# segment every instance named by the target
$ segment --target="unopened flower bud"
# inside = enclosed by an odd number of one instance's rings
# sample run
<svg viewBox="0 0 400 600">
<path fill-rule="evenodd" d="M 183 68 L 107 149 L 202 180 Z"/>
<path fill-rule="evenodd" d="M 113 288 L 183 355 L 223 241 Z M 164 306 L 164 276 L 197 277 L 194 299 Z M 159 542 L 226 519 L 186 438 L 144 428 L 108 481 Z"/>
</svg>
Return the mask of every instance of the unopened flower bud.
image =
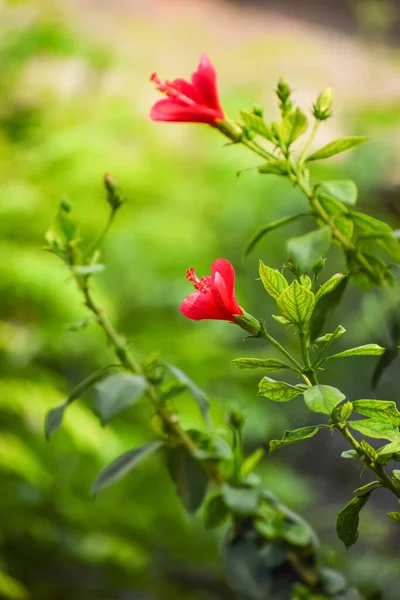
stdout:
<svg viewBox="0 0 400 600">
<path fill-rule="evenodd" d="M 313 113 L 315 118 L 320 121 L 328 119 L 332 115 L 333 93 L 334 95 L 333 88 L 329 87 L 322 91 L 318 97 L 316 102 L 313 107 Z"/>
<path fill-rule="evenodd" d="M 278 82 L 276 93 L 279 99 L 283 105 L 285 105 L 290 96 L 292 91 L 287 82 L 282 78 L 280 78 Z"/>
<path fill-rule="evenodd" d="M 257 104 L 254 104 L 252 110 L 253 114 L 262 118 L 264 117 L 264 108 L 261 106 Z"/>
<path fill-rule="evenodd" d="M 243 426 L 245 422 L 245 415 L 244 415 L 242 410 L 237 406 L 232 406 L 228 415 L 227 420 L 230 426 L 234 429 L 238 430 L 242 429 Z"/>
<path fill-rule="evenodd" d="M 104 176 L 104 184 L 106 189 L 107 197 L 107 201 L 113 210 L 117 210 L 121 205 L 123 203 L 124 199 L 121 189 L 118 183 L 111 174 L 107 173 Z"/>
</svg>

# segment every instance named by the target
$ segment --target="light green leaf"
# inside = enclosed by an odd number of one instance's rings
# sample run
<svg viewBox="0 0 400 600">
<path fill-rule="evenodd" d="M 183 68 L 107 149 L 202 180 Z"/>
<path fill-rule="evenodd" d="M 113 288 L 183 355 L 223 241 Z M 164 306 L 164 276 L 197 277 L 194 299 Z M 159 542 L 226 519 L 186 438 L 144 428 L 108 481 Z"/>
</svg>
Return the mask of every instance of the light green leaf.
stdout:
<svg viewBox="0 0 400 600">
<path fill-rule="evenodd" d="M 252 472 L 263 458 L 264 456 L 264 451 L 262 448 L 258 448 L 250 455 L 243 461 L 241 469 L 241 474 L 246 475 Z"/>
<path fill-rule="evenodd" d="M 331 343 L 346 332 L 346 330 L 343 326 L 339 325 L 333 333 L 328 333 L 316 339 L 315 342 L 317 344 L 329 342 L 331 342 Z"/>
<path fill-rule="evenodd" d="M 339 538 L 345 545 L 348 550 L 357 541 L 359 533 L 359 515 L 361 510 L 367 503 L 372 492 L 372 489 L 364 494 L 352 499 L 338 514 L 336 524 L 336 531 Z"/>
<path fill-rule="evenodd" d="M 270 268 L 261 261 L 260 262 L 259 273 L 262 282 L 265 288 L 269 295 L 273 297 L 274 299 L 278 299 L 283 290 L 288 287 L 289 284 L 285 278 L 278 270 Z"/>
<path fill-rule="evenodd" d="M 400 470 L 396 469 L 395 468 L 392 472 L 393 478 L 397 480 L 398 481 L 400 481 Z"/>
<path fill-rule="evenodd" d="M 283 325 L 291 325 L 291 323 L 289 320 L 282 316 L 278 315 L 271 315 L 274 320 L 279 323 Z"/>
<path fill-rule="evenodd" d="M 285 288 L 277 299 L 277 304 L 283 315 L 286 318 L 290 321 L 299 325 L 307 323 L 311 318 L 315 305 L 315 301 L 314 294 L 301 285 L 295 280 L 291 285 Z"/>
<path fill-rule="evenodd" d="M 386 439 L 390 441 L 400 441 L 400 436 L 398 428 L 395 424 L 388 420 L 375 418 L 370 418 L 357 421 L 349 421 L 348 424 L 353 430 L 357 431 L 366 436 L 378 439 Z"/>
<path fill-rule="evenodd" d="M 342 452 L 341 455 L 342 458 L 351 459 L 358 459 L 360 458 L 359 455 L 356 450 L 351 449 Z"/>
<path fill-rule="evenodd" d="M 325 358 L 327 360 L 337 358 L 342 358 L 356 356 L 376 356 L 384 354 L 385 350 L 386 349 L 376 344 L 367 344 L 361 346 L 349 349 L 343 351 Z"/>
<path fill-rule="evenodd" d="M 250 240 L 245 248 L 244 255 L 247 256 L 254 248 L 263 237 L 270 232 L 283 226 L 301 217 L 309 215 L 311 213 L 300 213 L 298 214 L 289 216 L 281 218 L 277 220 L 267 224 L 257 231 Z"/>
<path fill-rule="evenodd" d="M 289 166 L 287 160 L 277 160 L 273 161 L 269 161 L 257 168 L 260 174 L 269 174 L 281 176 L 286 176 L 289 172 Z"/>
<path fill-rule="evenodd" d="M 92 487 L 92 493 L 96 494 L 101 490 L 116 482 L 126 475 L 131 471 L 146 458 L 156 452 L 163 444 L 163 442 L 159 440 L 155 440 L 125 453 L 118 458 L 103 470 L 95 481 Z"/>
<path fill-rule="evenodd" d="M 115 416 L 134 405 L 138 400 L 144 396 L 147 386 L 147 381 L 142 375 L 131 375 L 126 373 L 124 374 L 114 374 L 96 385 L 94 391 L 94 406 L 102 424 L 105 425 Z"/>
<path fill-rule="evenodd" d="M 290 147 L 292 143 L 306 131 L 308 126 L 307 116 L 298 108 L 291 112 L 284 117 L 282 123 L 280 123 L 278 128 L 280 140 L 288 147 Z"/>
<path fill-rule="evenodd" d="M 310 271 L 316 263 L 325 258 L 331 246 L 332 240 L 332 233 L 329 226 L 325 226 L 301 236 L 289 240 L 287 244 L 287 251 L 290 258 L 299 266 L 301 271 Z"/>
<path fill-rule="evenodd" d="M 278 359 L 272 358 L 263 359 L 253 358 L 239 358 L 233 360 L 232 363 L 233 364 L 240 369 L 255 369 L 259 368 L 268 371 L 274 371 L 286 369 L 293 369 Z"/>
<path fill-rule="evenodd" d="M 260 381 L 258 391 L 259 395 L 267 398 L 273 401 L 278 402 L 285 402 L 289 401 L 293 399 L 297 396 L 302 393 L 303 390 L 300 388 L 280 381 L 276 381 L 266 376 Z"/>
<path fill-rule="evenodd" d="M 78 275 L 85 276 L 87 276 L 99 273 L 105 270 L 105 268 L 106 268 L 104 264 L 92 264 L 88 265 L 78 265 L 73 267 L 74 272 Z"/>
<path fill-rule="evenodd" d="M 397 408 L 396 403 L 392 401 L 374 400 L 365 399 L 367 400 L 357 400 L 352 403 L 354 410 L 359 414 L 370 417 L 377 417 L 380 419 L 392 421 L 395 425 L 400 426 L 400 413 Z"/>
<path fill-rule="evenodd" d="M 203 390 L 196 384 L 181 370 L 175 366 L 168 363 L 163 363 L 164 365 L 177 380 L 185 384 L 195 400 L 206 424 L 209 424 L 209 401 L 207 396 Z"/>
<path fill-rule="evenodd" d="M 367 141 L 368 137 L 356 136 L 347 137 L 338 139 L 328 144 L 314 153 L 307 157 L 306 161 L 312 161 L 324 159 L 328 158 L 335 155 L 353 148 Z"/>
<path fill-rule="evenodd" d="M 254 489 L 246 488 L 234 487 L 225 483 L 222 487 L 222 493 L 225 504 L 233 513 L 241 517 L 245 517 L 254 515 L 257 509 L 259 502 L 259 491 Z"/>
<path fill-rule="evenodd" d="M 388 516 L 394 521 L 398 523 L 400 523 L 400 512 L 387 512 Z"/>
<path fill-rule="evenodd" d="M 167 465 L 171 478 L 175 484 L 177 492 L 181 499 L 184 506 L 189 514 L 195 514 L 198 509 L 202 504 L 207 491 L 208 479 L 204 470 L 197 460 L 195 460 L 187 450 L 181 447 L 168 448 L 167 459 Z"/>
<path fill-rule="evenodd" d="M 377 462 L 381 464 L 385 464 L 392 460 L 400 461 L 400 441 L 396 442 L 392 442 L 380 448 L 377 453 L 378 453 Z"/>
<path fill-rule="evenodd" d="M 324 283 L 315 294 L 315 299 L 317 303 L 320 298 L 329 293 L 333 291 L 348 275 L 337 273 Z"/>
<path fill-rule="evenodd" d="M 285 445 L 299 442 L 303 440 L 311 438 L 315 436 L 321 428 L 325 428 L 330 427 L 327 425 L 318 425 L 314 426 L 310 426 L 301 428 L 291 431 L 285 431 L 282 438 L 279 440 L 271 440 L 269 444 L 269 452 L 270 454 Z"/>
<path fill-rule="evenodd" d="M 255 133 L 266 139 L 270 141 L 274 141 L 274 137 L 270 127 L 266 124 L 262 117 L 256 115 L 252 112 L 245 110 L 241 110 L 240 113 L 244 124 Z"/>
<path fill-rule="evenodd" d="M 316 385 L 304 391 L 304 399 L 307 406 L 311 411 L 324 414 L 331 415 L 333 409 L 345 399 L 345 395 L 339 390 L 333 387 L 324 385 Z"/>
<path fill-rule="evenodd" d="M 358 190 L 356 185 L 354 181 L 350 180 L 335 180 L 331 181 L 325 181 L 318 186 L 318 191 L 327 195 L 333 197 L 347 205 L 354 206 L 356 203 L 358 195 Z"/>
<path fill-rule="evenodd" d="M 2 570 L 0 570 L 0 597 L 4 600 L 29 600 L 31 597 L 24 585 L 19 581 L 15 579 L 6 573 Z"/>
<path fill-rule="evenodd" d="M 360 494 L 362 495 L 366 493 L 364 492 L 372 491 L 375 489 L 381 488 L 382 487 L 382 483 L 377 480 L 370 482 L 354 490 L 353 494 Z"/>
</svg>

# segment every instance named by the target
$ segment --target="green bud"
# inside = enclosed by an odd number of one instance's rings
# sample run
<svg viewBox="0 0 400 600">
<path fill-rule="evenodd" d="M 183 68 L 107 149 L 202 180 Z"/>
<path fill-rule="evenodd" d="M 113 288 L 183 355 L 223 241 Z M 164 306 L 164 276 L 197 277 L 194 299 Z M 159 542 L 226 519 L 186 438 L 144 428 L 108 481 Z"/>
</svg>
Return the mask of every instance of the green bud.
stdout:
<svg viewBox="0 0 400 600">
<path fill-rule="evenodd" d="M 117 210 L 121 206 L 124 201 L 124 198 L 119 185 L 117 181 L 108 172 L 104 176 L 104 185 L 106 189 L 106 197 L 107 201 L 113 210 Z"/>
<path fill-rule="evenodd" d="M 243 412 L 237 405 L 231 407 L 227 417 L 227 421 L 230 426 L 234 429 L 239 430 L 244 426 L 245 420 L 245 416 Z"/>
<path fill-rule="evenodd" d="M 71 203 L 69 199 L 65 196 L 63 196 L 60 201 L 59 208 L 60 206 L 60 209 L 67 213 L 70 213 L 71 209 Z"/>
<path fill-rule="evenodd" d="M 260 322 L 254 317 L 244 311 L 243 315 L 234 315 L 236 323 L 243 329 L 255 337 L 259 336 L 262 330 L 262 326 Z"/>
<path fill-rule="evenodd" d="M 261 118 L 265 117 L 264 116 L 264 108 L 261 106 L 257 104 L 254 104 L 253 107 L 252 111 L 255 115 L 260 117 Z"/>
<path fill-rule="evenodd" d="M 347 420 L 351 415 L 353 411 L 353 407 L 351 402 L 348 401 L 342 406 L 341 411 L 341 417 L 342 421 L 346 422 Z"/>
<path fill-rule="evenodd" d="M 226 120 L 216 122 L 216 126 L 222 134 L 229 138 L 233 142 L 238 142 L 242 139 L 243 133 L 243 128 L 239 124 L 234 121 L 230 119 L 224 119 Z"/>
<path fill-rule="evenodd" d="M 332 115 L 333 93 L 334 95 L 333 88 L 329 87 L 322 91 L 318 97 L 316 102 L 313 107 L 313 113 L 315 118 L 320 121 L 328 119 Z"/>
<path fill-rule="evenodd" d="M 279 99 L 283 105 L 285 105 L 290 96 L 292 91 L 287 82 L 282 78 L 280 78 L 278 82 L 276 93 Z"/>
</svg>

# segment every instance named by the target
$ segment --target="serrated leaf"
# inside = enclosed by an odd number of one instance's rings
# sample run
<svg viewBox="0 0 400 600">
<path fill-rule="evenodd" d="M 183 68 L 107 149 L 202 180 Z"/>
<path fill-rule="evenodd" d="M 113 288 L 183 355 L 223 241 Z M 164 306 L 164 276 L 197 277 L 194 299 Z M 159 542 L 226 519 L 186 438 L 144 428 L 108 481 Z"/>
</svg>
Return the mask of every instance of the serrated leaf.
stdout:
<svg viewBox="0 0 400 600">
<path fill-rule="evenodd" d="M 189 514 L 194 514 L 202 504 L 207 490 L 208 480 L 205 472 L 199 463 L 182 447 L 167 448 L 167 464 L 168 470 L 184 506 Z"/>
<path fill-rule="evenodd" d="M 103 425 L 107 424 L 113 417 L 134 405 L 145 394 L 147 386 L 147 381 L 142 375 L 118 374 L 114 374 L 95 386 L 94 395 L 94 406 L 102 424 Z"/>
<path fill-rule="evenodd" d="M 400 413 L 397 408 L 396 403 L 392 401 L 374 400 L 367 399 L 365 400 L 357 400 L 352 403 L 354 410 L 360 415 L 372 417 L 377 417 L 384 420 L 391 420 L 395 425 L 400 426 Z"/>
<path fill-rule="evenodd" d="M 334 387 L 323 385 L 315 385 L 315 386 L 308 388 L 304 391 L 304 399 L 307 406 L 311 411 L 324 414 L 331 415 L 333 409 L 343 401 L 346 397 L 341 391 Z"/>
<path fill-rule="evenodd" d="M 94 494 L 116 482 L 129 473 L 146 458 L 153 454 L 162 446 L 164 442 L 160 440 L 155 440 L 125 453 L 119 457 L 112 463 L 103 470 L 95 481 L 92 487 L 92 491 Z"/>
<path fill-rule="evenodd" d="M 239 358 L 233 360 L 232 363 L 233 364 L 240 369 L 255 369 L 259 368 L 268 371 L 275 371 L 285 369 L 293 369 L 278 359 L 272 358 L 265 359 L 251 358 Z"/>
<path fill-rule="evenodd" d="M 334 198 L 347 205 L 354 206 L 356 203 L 358 195 L 358 190 L 356 185 L 354 181 L 350 180 L 334 180 L 332 181 L 325 181 L 320 184 L 318 188 L 318 192 L 325 194 Z"/>
<path fill-rule="evenodd" d="M 260 262 L 259 273 L 262 282 L 265 288 L 269 295 L 273 297 L 274 299 L 278 299 L 283 290 L 289 286 L 288 282 L 282 274 L 278 270 L 270 268 L 261 261 Z"/>
<path fill-rule="evenodd" d="M 259 383 L 258 392 L 260 396 L 263 396 L 275 402 L 285 402 L 289 401 L 293 399 L 304 391 L 300 388 L 280 381 L 276 381 L 268 377 L 264 377 Z"/>
<path fill-rule="evenodd" d="M 361 346 L 349 349 L 343 351 L 325 358 L 325 360 L 328 360 L 336 358 L 342 358 L 356 356 L 375 356 L 382 355 L 386 349 L 376 344 L 367 344 Z"/>
<path fill-rule="evenodd" d="M 357 541 L 359 533 L 359 515 L 361 510 L 367 503 L 372 492 L 372 490 L 354 498 L 338 513 L 336 524 L 336 531 L 339 538 L 348 550 Z"/>
<path fill-rule="evenodd" d="M 348 425 L 354 430 L 359 432 L 363 435 L 377 439 L 386 439 L 390 441 L 400 441 L 400 436 L 398 428 L 395 424 L 388 420 L 372 418 L 355 421 L 348 421 Z"/>
<path fill-rule="evenodd" d="M 285 116 L 280 124 L 278 129 L 281 142 L 288 147 L 307 130 L 308 124 L 306 115 L 298 108 Z"/>
<path fill-rule="evenodd" d="M 284 289 L 277 299 L 277 304 L 283 315 L 286 318 L 290 321 L 299 325 L 307 323 L 311 318 L 315 305 L 315 301 L 314 294 L 301 285 L 295 280 L 291 285 Z"/>
<path fill-rule="evenodd" d="M 225 483 L 222 487 L 222 496 L 227 507 L 236 515 L 242 517 L 247 517 L 255 514 L 259 503 L 260 495 L 258 490 L 240 487 L 234 487 Z"/>
<path fill-rule="evenodd" d="M 265 225 L 255 233 L 248 243 L 245 249 L 244 254 L 246 256 L 251 252 L 262 238 L 270 232 L 283 226 L 291 222 L 296 220 L 301 217 L 308 216 L 310 213 L 300 213 L 295 215 L 287 216 L 272 222 Z"/>
<path fill-rule="evenodd" d="M 102 272 L 106 268 L 104 264 L 92 264 L 88 265 L 78 265 L 73 267 L 74 272 L 78 275 L 85 276 L 87 276 Z"/>
<path fill-rule="evenodd" d="M 186 385 L 196 402 L 206 424 L 209 424 L 209 401 L 207 396 L 203 390 L 188 377 L 185 373 L 175 366 L 168 363 L 163 363 L 164 365 L 176 379 Z"/>
<path fill-rule="evenodd" d="M 287 244 L 287 251 L 290 258 L 299 266 L 301 271 L 311 271 L 314 265 L 322 259 L 324 259 L 329 251 L 332 241 L 332 233 L 329 226 L 325 226 L 296 238 L 290 239 Z"/>
<path fill-rule="evenodd" d="M 400 523 L 400 512 L 388 512 L 387 515 L 394 521 L 398 523 Z"/>
<path fill-rule="evenodd" d="M 271 440 L 269 444 L 269 452 L 270 454 L 285 445 L 290 444 L 296 443 L 304 440 L 309 439 L 315 436 L 321 428 L 325 428 L 330 426 L 324 425 L 317 425 L 315 426 L 310 426 L 301 428 L 291 431 L 285 431 L 282 438 L 279 440 Z"/>
<path fill-rule="evenodd" d="M 351 149 L 367 141 L 368 137 L 358 136 L 347 137 L 338 139 L 328 144 L 315 152 L 306 158 L 306 162 L 325 159 L 335 155 Z"/>
<path fill-rule="evenodd" d="M 315 296 L 316 303 L 325 295 L 333 291 L 348 275 L 338 273 L 334 275 L 322 285 L 316 293 Z"/>
<path fill-rule="evenodd" d="M 262 117 L 256 115 L 252 112 L 245 110 L 241 110 L 240 114 L 245 125 L 255 133 L 268 140 L 274 142 L 275 139 L 272 132 L 270 127 L 266 124 Z"/>
<path fill-rule="evenodd" d="M 205 507 L 203 516 L 205 529 L 209 530 L 214 529 L 222 525 L 228 519 L 229 515 L 229 510 L 226 505 L 223 497 L 220 493 L 209 500 Z"/>
</svg>

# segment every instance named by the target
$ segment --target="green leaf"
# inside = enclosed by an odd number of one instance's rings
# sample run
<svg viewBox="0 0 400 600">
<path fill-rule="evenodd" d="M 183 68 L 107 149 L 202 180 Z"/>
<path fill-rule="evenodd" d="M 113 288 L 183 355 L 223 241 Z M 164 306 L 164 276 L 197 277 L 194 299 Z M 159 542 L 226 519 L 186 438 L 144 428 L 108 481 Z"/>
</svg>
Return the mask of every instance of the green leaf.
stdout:
<svg viewBox="0 0 400 600">
<path fill-rule="evenodd" d="M 319 297 L 318 301 L 316 304 L 310 325 L 310 332 L 311 340 L 314 340 L 320 333 L 326 320 L 330 315 L 334 309 L 341 300 L 343 296 L 349 281 L 349 277 L 346 277 L 331 291 Z"/>
<path fill-rule="evenodd" d="M 177 492 L 181 499 L 184 506 L 189 514 L 195 514 L 203 502 L 207 490 L 208 480 L 205 472 L 197 460 L 195 460 L 183 447 L 167 448 L 167 465 L 171 478 L 175 484 Z"/>
<path fill-rule="evenodd" d="M 323 296 L 332 292 L 348 275 L 337 273 L 328 280 L 323 284 L 321 286 L 317 292 L 316 291 L 315 298 L 317 303 Z"/>
<path fill-rule="evenodd" d="M 92 493 L 95 494 L 116 482 L 129 473 L 146 458 L 153 454 L 162 446 L 164 442 L 160 440 L 155 440 L 125 453 L 119 457 L 112 463 L 103 470 L 95 481 L 92 487 Z"/>
<path fill-rule="evenodd" d="M 367 141 L 368 137 L 358 136 L 352 136 L 338 139 L 328 144 L 314 153 L 307 157 L 306 161 L 312 161 L 324 159 L 328 158 L 335 155 L 353 148 Z"/>
<path fill-rule="evenodd" d="M 259 273 L 262 282 L 265 288 L 269 295 L 273 297 L 274 299 L 278 299 L 283 290 L 288 287 L 289 284 L 285 278 L 278 270 L 270 268 L 261 261 L 260 262 Z"/>
<path fill-rule="evenodd" d="M 225 483 L 222 487 L 222 493 L 225 504 L 235 515 L 242 517 L 252 516 L 256 513 L 260 498 L 258 490 L 247 488 L 234 487 Z"/>
<path fill-rule="evenodd" d="M 289 165 L 287 160 L 276 160 L 272 161 L 269 161 L 257 168 L 260 174 L 269 174 L 281 176 L 287 176 L 289 172 Z"/>
<path fill-rule="evenodd" d="M 344 204 L 335 198 L 331 196 L 322 193 L 318 193 L 318 199 L 324 210 L 332 217 L 342 217 L 348 215 L 350 211 Z"/>
<path fill-rule="evenodd" d="M 358 195 L 358 190 L 356 185 L 354 181 L 350 180 L 334 180 L 332 181 L 325 181 L 319 185 L 318 190 L 321 193 L 325 194 L 334 198 L 347 205 L 354 206 L 356 203 Z"/>
<path fill-rule="evenodd" d="M 356 450 L 351 449 L 342 452 L 341 455 L 342 458 L 351 459 L 358 459 L 360 458 L 359 455 Z"/>
<path fill-rule="evenodd" d="M 245 125 L 247 127 L 255 133 L 268 140 L 273 142 L 275 139 L 271 130 L 271 129 L 260 116 L 256 115 L 252 112 L 245 110 L 241 110 L 240 114 Z"/>
<path fill-rule="evenodd" d="M 283 120 L 278 129 L 281 142 L 289 148 L 294 141 L 299 137 L 307 130 L 308 124 L 307 118 L 305 114 L 298 108 L 286 115 Z"/>
<path fill-rule="evenodd" d="M 169 380 L 160 385 L 159 389 L 159 393 L 164 403 L 171 398 L 175 398 L 188 390 L 187 386 L 182 382 L 174 380 Z"/>
<path fill-rule="evenodd" d="M 339 538 L 348 550 L 357 541 L 359 533 L 359 515 L 361 510 L 367 503 L 372 492 L 372 490 L 364 494 L 354 498 L 338 513 L 336 524 L 336 531 Z"/>
<path fill-rule="evenodd" d="M 316 385 L 304 391 L 304 399 L 307 406 L 311 411 L 324 414 L 331 415 L 333 409 L 345 399 L 345 395 L 339 390 L 333 387 L 324 385 Z"/>
<path fill-rule="evenodd" d="M 397 480 L 398 481 L 400 481 L 400 470 L 396 469 L 395 468 L 392 472 L 393 478 Z"/>
<path fill-rule="evenodd" d="M 228 519 L 229 515 L 229 510 L 226 505 L 223 497 L 220 493 L 209 500 L 205 507 L 203 516 L 205 529 L 209 530 L 214 529 L 222 525 Z"/>
<path fill-rule="evenodd" d="M 400 523 L 400 512 L 388 512 L 387 515 L 394 521 L 398 523 Z"/>
<path fill-rule="evenodd" d="M 398 428 L 395 424 L 388 420 L 375 418 L 370 418 L 357 421 L 349 421 L 348 424 L 353 430 L 357 431 L 366 436 L 378 439 L 386 439 L 390 441 L 400 441 L 400 436 Z"/>
<path fill-rule="evenodd" d="M 289 401 L 293 399 L 297 396 L 302 393 L 303 389 L 280 381 L 276 381 L 268 377 L 264 377 L 259 383 L 258 394 L 276 402 L 285 402 Z"/>
<path fill-rule="evenodd" d="M 362 495 L 366 493 L 364 492 L 372 491 L 374 490 L 382 487 L 382 483 L 377 480 L 370 482 L 354 490 L 353 494 L 360 494 Z"/>
<path fill-rule="evenodd" d="M 142 375 L 118 374 L 114 374 L 95 386 L 94 393 L 94 405 L 97 413 L 103 426 L 107 424 L 113 417 L 134 405 L 145 394 L 147 386 L 147 381 Z"/>
<path fill-rule="evenodd" d="M 104 264 L 92 264 L 88 265 L 78 265 L 73 267 L 74 272 L 78 275 L 85 276 L 87 276 L 102 272 L 106 268 Z"/>
<path fill-rule="evenodd" d="M 244 254 L 246 256 L 251 252 L 262 238 L 271 231 L 275 230 L 301 217 L 307 216 L 311 213 L 301 213 L 289 216 L 281 218 L 277 220 L 267 224 L 258 230 L 253 236 L 248 243 L 245 249 Z"/>
<path fill-rule="evenodd" d="M 284 289 L 276 301 L 284 317 L 294 323 L 301 325 L 307 323 L 312 316 L 315 305 L 315 301 L 314 294 L 301 285 L 295 280 L 291 285 Z"/>
<path fill-rule="evenodd" d="M 330 342 L 330 344 L 346 332 L 346 330 L 343 326 L 339 325 L 335 330 L 333 333 L 328 333 L 316 339 L 315 342 L 317 344 Z"/>
<path fill-rule="evenodd" d="M 0 568 L 0 597 L 4 600 L 29 600 L 31 597 L 24 585 L 19 581 L 6 573 Z"/>
<path fill-rule="evenodd" d="M 114 368 L 114 365 L 109 365 L 91 374 L 73 389 L 66 401 L 58 407 L 52 409 L 47 413 L 45 421 L 45 433 L 47 440 L 57 431 L 61 424 L 66 409 L 68 405 L 78 398 L 88 389 L 94 384 L 103 378 L 108 370 Z"/>
<path fill-rule="evenodd" d="M 325 258 L 331 246 L 332 240 L 332 233 L 329 226 L 325 226 L 301 236 L 289 240 L 287 244 L 287 251 L 290 258 L 299 266 L 301 271 L 311 271 L 314 265 L 321 260 Z"/>
<path fill-rule="evenodd" d="M 293 369 L 278 359 L 272 358 L 265 359 L 251 358 L 239 358 L 233 360 L 232 363 L 233 364 L 240 369 L 255 369 L 259 368 L 268 371 L 275 371 L 285 369 Z"/>
<path fill-rule="evenodd" d="M 362 231 L 372 233 L 392 233 L 392 228 L 386 223 L 382 221 L 368 215 L 364 213 L 355 211 L 351 211 L 351 216 L 354 222 Z"/>
<path fill-rule="evenodd" d="M 282 316 L 278 315 L 271 315 L 274 320 L 279 323 L 285 325 L 291 325 L 291 323 L 289 320 Z"/>
<path fill-rule="evenodd" d="M 388 420 L 392 421 L 395 425 L 400 426 L 400 413 L 397 408 L 396 403 L 392 401 L 372 400 L 366 399 L 368 400 L 357 400 L 352 403 L 354 410 L 359 414 L 370 417 L 377 417 L 380 419 Z"/>
<path fill-rule="evenodd" d="M 377 462 L 380 464 L 387 464 L 390 460 L 394 460 L 399 461 L 400 459 L 400 441 L 398 442 L 392 442 L 380 448 L 377 453 L 378 453 Z"/>
<path fill-rule="evenodd" d="M 201 413 L 206 424 L 209 424 L 209 401 L 204 391 L 188 377 L 185 373 L 175 366 L 168 363 L 163 363 L 164 365 L 176 379 L 186 385 L 188 389 L 191 393 L 197 404 Z"/>
<path fill-rule="evenodd" d="M 324 425 L 317 425 L 315 426 L 310 426 L 301 428 L 291 431 L 285 431 L 282 438 L 279 440 L 271 440 L 269 444 L 269 452 L 270 454 L 285 445 L 295 443 L 314 437 L 318 431 L 322 428 L 326 428 L 330 426 Z"/>
<path fill-rule="evenodd" d="M 263 448 L 257 448 L 252 454 L 245 458 L 242 464 L 241 469 L 241 474 L 246 475 L 252 472 L 263 458 L 265 454 Z"/>
<path fill-rule="evenodd" d="M 325 358 L 325 360 L 328 360 L 336 358 L 342 358 L 356 356 L 375 356 L 382 355 L 386 349 L 376 344 L 367 344 L 361 346 L 349 349 L 343 351 Z"/>
</svg>

